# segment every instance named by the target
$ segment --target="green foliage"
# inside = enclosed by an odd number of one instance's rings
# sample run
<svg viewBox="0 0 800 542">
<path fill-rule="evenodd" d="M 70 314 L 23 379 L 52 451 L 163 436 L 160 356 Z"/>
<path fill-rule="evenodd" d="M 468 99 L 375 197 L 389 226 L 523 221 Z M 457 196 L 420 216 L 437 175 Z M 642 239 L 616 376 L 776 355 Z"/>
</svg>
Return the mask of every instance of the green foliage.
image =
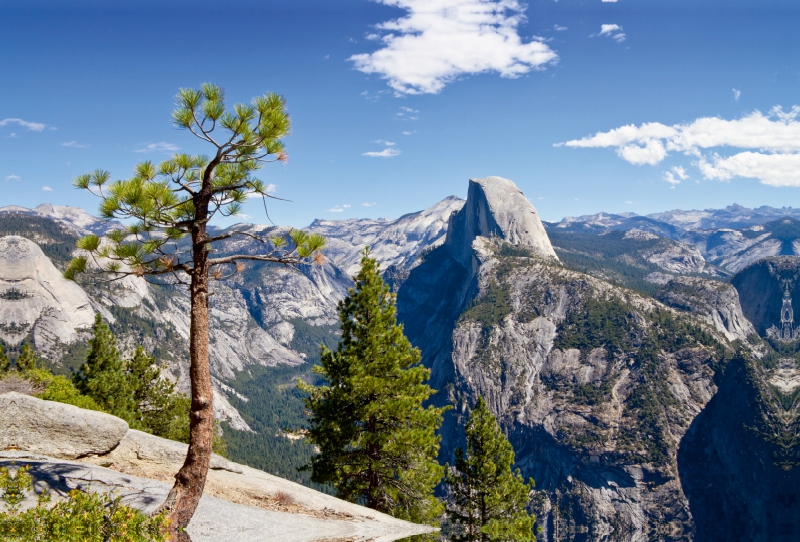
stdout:
<svg viewBox="0 0 800 542">
<path fill-rule="evenodd" d="M 50 496 L 45 491 L 39 494 L 36 506 L 22 511 L 21 504 L 26 495 L 33 491 L 33 480 L 26 467 L 20 467 L 14 473 L 5 467 L 0 467 L 0 498 L 6 503 L 6 510 L 0 513 L 0 536 L 3 540 L 25 542 L 162 542 L 168 539 L 167 532 L 168 520 L 164 514 L 150 517 L 121 503 L 121 497 L 111 497 L 104 493 L 97 494 L 74 490 L 63 500 L 49 508 Z"/>
<path fill-rule="evenodd" d="M 300 381 L 300 388 L 309 393 L 306 405 L 311 414 L 308 439 L 319 447 L 320 451 L 310 462 L 313 481 L 334 486 L 341 497 L 407 520 L 432 523 L 441 513 L 441 505 L 432 493 L 444 471 L 436 460 L 440 439 L 435 433 L 442 421 L 443 408 L 423 407 L 423 403 L 434 393 L 426 383 L 431 372 L 420 365 L 420 352 L 412 347 L 396 320 L 395 297 L 381 279 L 377 262 L 365 251 L 355 286 L 338 306 L 343 335 L 335 352 L 322 347 L 321 364 L 314 369 L 325 381 L 321 386 L 313 386 Z"/>
<path fill-rule="evenodd" d="M 236 395 L 231 395 L 229 400 L 255 432 L 238 431 L 225 424 L 224 433 L 230 459 L 330 493 L 331 488 L 311 482 L 309 471 L 298 471 L 299 467 L 309 463 L 314 453 L 314 446 L 299 436 L 307 424 L 304 399 L 308 395 L 297 388 L 295 379 L 302 376 L 305 380 L 315 376 L 309 371 L 309 364 L 297 367 L 282 366 L 272 367 L 251 367 L 246 371 L 240 372 L 230 384 L 236 391 L 247 397 L 247 401 L 240 400 Z"/>
<path fill-rule="evenodd" d="M 73 381 L 77 389 L 83 394 L 93 398 L 104 411 L 129 421 L 134 419 L 134 412 L 136 408 L 133 398 L 133 390 L 130 381 L 126 378 L 125 365 L 117 347 L 117 342 L 101 315 L 97 313 L 93 327 L 93 336 L 89 344 L 89 351 L 86 361 L 79 371 L 73 375 Z"/>
<path fill-rule="evenodd" d="M 634 325 L 630 318 L 630 308 L 625 304 L 615 299 L 605 300 L 589 298 L 583 310 L 573 310 L 561 325 L 554 343 L 554 348 L 558 348 L 563 350 L 575 348 L 585 352 L 602 347 L 612 353 L 627 351 L 632 347 L 630 328 Z"/>
<path fill-rule="evenodd" d="M 161 437 L 187 442 L 189 438 L 189 412 L 191 399 L 177 392 L 173 383 L 161 377 L 161 370 L 154 357 L 148 355 L 142 347 L 138 347 L 130 359 L 123 359 L 118 350 L 116 338 L 98 313 L 93 328 L 93 333 L 85 363 L 72 377 L 77 390 L 94 401 L 104 411 L 126 420 L 132 428 L 148 432 Z M 215 451 L 222 451 L 223 442 L 217 435 Z"/>
<path fill-rule="evenodd" d="M 519 470 L 511 470 L 515 460 L 514 450 L 502 431 L 495 417 L 489 410 L 483 398 L 479 398 L 465 429 L 467 446 L 466 452 L 461 448 L 456 449 L 455 466 L 448 469 L 445 482 L 453 498 L 447 503 L 449 539 L 454 542 L 523 541 L 535 541 L 534 525 L 537 518 L 526 510 L 535 484 L 531 478 L 526 484 Z"/>
<path fill-rule="evenodd" d="M 101 411 L 102 409 L 91 397 L 81 394 L 70 379 L 62 375 L 55 375 L 43 368 L 36 368 L 25 373 L 25 377 L 36 386 L 44 390 L 36 394 L 36 397 L 46 400 L 69 404 L 85 409 Z"/>
<path fill-rule="evenodd" d="M 156 359 L 148 355 L 142 347 L 138 347 L 133 356 L 125 365 L 124 373 L 131 387 L 133 402 L 135 407 L 129 424 L 133 427 L 166 438 L 188 443 L 189 435 L 189 420 L 188 415 L 191 399 L 184 395 L 176 392 L 174 383 L 161 377 L 161 370 L 156 363 Z"/>
<path fill-rule="evenodd" d="M 504 317 L 511 313 L 512 308 L 508 290 L 498 283 L 493 278 L 488 282 L 486 290 L 470 303 L 467 308 L 460 317 L 460 321 L 475 321 L 481 324 L 485 328 L 489 328 L 494 326 L 501 322 Z"/>
<path fill-rule="evenodd" d="M 4 373 L 10 370 L 11 366 L 10 360 L 6 354 L 3 346 L 0 344 L 0 373 Z"/>
<path fill-rule="evenodd" d="M 35 368 L 37 361 L 37 357 L 35 352 L 28 343 L 23 346 L 20 354 L 15 361 L 15 369 L 20 372 L 25 372 Z"/>
<path fill-rule="evenodd" d="M 548 229 L 548 235 L 563 265 L 568 268 L 599 277 L 653 297 L 660 288 L 659 284 L 647 282 L 644 277 L 653 272 L 663 272 L 663 269 L 639 256 L 638 251 L 651 250 L 670 245 L 674 243 L 667 239 L 638 240 L 624 237 L 626 232 L 616 231 L 601 235 L 577 232 L 563 232 L 555 228 Z"/>
<path fill-rule="evenodd" d="M 77 246 L 83 253 L 71 260 L 64 273 L 65 278 L 74 279 L 81 273 L 100 273 L 114 276 L 129 275 L 193 274 L 196 252 L 204 255 L 203 273 L 217 266 L 222 267 L 211 272 L 218 280 L 241 270 L 238 260 L 255 260 L 297 264 L 315 256 L 326 242 L 322 236 L 297 230 L 263 239 L 265 250 L 255 254 L 240 254 L 235 257 L 210 258 L 209 245 L 232 235 L 212 239 L 206 233 L 206 225 L 217 215 L 226 217 L 239 214 L 245 201 L 252 195 L 268 198 L 267 185 L 252 175 L 266 162 L 288 160 L 282 139 L 290 133 L 291 124 L 283 97 L 272 93 L 253 99 L 250 104 L 237 104 L 231 109 L 226 108 L 224 91 L 217 85 L 206 83 L 199 89 L 181 89 L 176 98 L 178 107 L 173 113 L 173 121 L 177 127 L 190 130 L 193 134 L 213 147 L 214 156 L 177 154 L 157 165 L 148 161 L 137 164 L 131 179 L 113 181 L 108 171 L 98 170 L 78 176 L 72 184 L 101 198 L 100 215 L 108 219 L 119 218 L 129 221 L 125 227 L 108 233 L 104 242 L 96 235 L 88 235 L 78 241 Z M 188 250 L 177 243 L 189 234 L 193 236 L 193 246 Z M 201 225 L 192 235 L 195 223 Z"/>
</svg>

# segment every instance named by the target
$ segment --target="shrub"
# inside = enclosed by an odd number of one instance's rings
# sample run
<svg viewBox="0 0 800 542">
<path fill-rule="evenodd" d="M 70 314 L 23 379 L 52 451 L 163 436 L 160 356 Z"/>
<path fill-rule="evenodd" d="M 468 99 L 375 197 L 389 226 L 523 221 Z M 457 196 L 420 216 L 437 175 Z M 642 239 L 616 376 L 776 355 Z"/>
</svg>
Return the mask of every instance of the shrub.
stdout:
<svg viewBox="0 0 800 542">
<path fill-rule="evenodd" d="M 168 520 L 163 513 L 151 518 L 139 511 L 122 504 L 120 496 L 112 497 L 104 493 L 89 493 L 76 490 L 71 491 L 65 499 L 50 507 L 50 495 L 44 491 L 38 496 L 37 505 L 24 511 L 20 510 L 22 501 L 33 490 L 33 479 L 28 473 L 29 467 L 22 467 L 12 473 L 8 468 L 0 467 L 0 498 L 6 503 L 6 510 L 0 514 L 0 538 L 10 541 L 41 542 L 165 542 L 168 538 L 167 532 Z"/>
</svg>

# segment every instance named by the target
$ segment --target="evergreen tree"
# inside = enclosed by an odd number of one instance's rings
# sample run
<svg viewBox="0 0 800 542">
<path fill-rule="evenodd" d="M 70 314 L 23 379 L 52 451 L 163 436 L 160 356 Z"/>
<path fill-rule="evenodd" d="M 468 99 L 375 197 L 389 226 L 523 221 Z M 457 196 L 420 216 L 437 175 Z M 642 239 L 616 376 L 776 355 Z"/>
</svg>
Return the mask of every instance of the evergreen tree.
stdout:
<svg viewBox="0 0 800 542">
<path fill-rule="evenodd" d="M 78 372 L 74 373 L 73 380 L 76 387 L 81 393 L 90 397 L 105 411 L 128 421 L 134 419 L 134 414 L 136 407 L 133 396 L 133 390 L 125 373 L 125 364 L 118 350 L 116 338 L 98 313 L 93 326 L 93 336 L 89 343 L 89 351 L 85 362 Z"/>
<path fill-rule="evenodd" d="M 445 408 L 422 407 L 434 391 L 426 383 L 431 371 L 420 365 L 420 352 L 413 348 L 396 321 L 395 297 L 381 279 L 378 265 L 366 249 L 361 260 L 361 268 L 347 297 L 338 305 L 343 335 L 335 352 L 321 345 L 321 363 L 313 370 L 326 381 L 318 388 L 299 381 L 300 388 L 310 393 L 305 403 L 311 414 L 308 439 L 321 450 L 306 468 L 312 471 L 311 481 L 334 485 L 340 497 L 401 518 L 414 521 L 431 522 L 441 514 L 441 505 L 432 492 L 442 478 L 443 469 L 436 461 L 440 439 L 436 434 Z"/>
<path fill-rule="evenodd" d="M 5 353 L 4 349 L 2 345 L 0 345 L 0 373 L 4 373 L 8 371 L 11 367 L 10 361 L 8 357 Z"/>
<path fill-rule="evenodd" d="M 500 428 L 495 417 L 488 409 L 483 397 L 479 397 L 465 430 L 467 445 L 466 453 L 460 448 L 456 450 L 455 467 L 447 469 L 445 481 L 452 494 L 452 501 L 447 503 L 447 514 L 450 525 L 450 538 L 453 542 L 522 541 L 535 541 L 534 524 L 537 518 L 526 511 L 534 484 L 532 479 L 526 484 L 518 469 L 514 472 L 511 467 L 515 461 L 514 450 Z"/>
<path fill-rule="evenodd" d="M 136 406 L 131 423 L 132 427 L 144 430 L 159 436 L 185 442 L 189 440 L 189 410 L 191 400 L 183 394 L 176 392 L 174 383 L 161 377 L 161 370 L 156 363 L 155 358 L 147 354 L 142 347 L 138 347 L 133 356 L 126 364 L 125 373 L 132 388 L 133 401 Z"/>
<path fill-rule="evenodd" d="M 20 354 L 16 359 L 15 364 L 16 370 L 20 372 L 26 372 L 35 368 L 38 358 L 34 350 L 30 346 L 29 344 L 24 344 Z"/>
</svg>

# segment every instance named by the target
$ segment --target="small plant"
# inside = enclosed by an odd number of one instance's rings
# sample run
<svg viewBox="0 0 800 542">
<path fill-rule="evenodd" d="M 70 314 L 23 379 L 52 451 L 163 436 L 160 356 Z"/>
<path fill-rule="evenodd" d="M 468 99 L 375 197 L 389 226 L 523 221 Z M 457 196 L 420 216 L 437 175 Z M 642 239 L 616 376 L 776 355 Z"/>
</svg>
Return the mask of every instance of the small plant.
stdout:
<svg viewBox="0 0 800 542">
<path fill-rule="evenodd" d="M 30 467 L 24 466 L 12 471 L 5 467 L 0 467 L 0 498 L 5 504 L 5 511 L 0 512 L 0 539 L 9 541 L 42 542 L 166 542 L 168 521 L 163 513 L 152 518 L 121 503 L 121 497 L 112 497 L 104 493 L 89 493 L 78 490 L 71 491 L 65 499 L 50 507 L 51 496 L 46 491 L 38 494 L 37 506 L 21 511 L 21 504 L 33 489 L 33 479 L 29 473 Z"/>
<path fill-rule="evenodd" d="M 294 505 L 296 501 L 294 496 L 287 492 L 281 490 L 274 494 L 273 498 L 276 503 L 281 506 L 289 506 Z"/>
</svg>

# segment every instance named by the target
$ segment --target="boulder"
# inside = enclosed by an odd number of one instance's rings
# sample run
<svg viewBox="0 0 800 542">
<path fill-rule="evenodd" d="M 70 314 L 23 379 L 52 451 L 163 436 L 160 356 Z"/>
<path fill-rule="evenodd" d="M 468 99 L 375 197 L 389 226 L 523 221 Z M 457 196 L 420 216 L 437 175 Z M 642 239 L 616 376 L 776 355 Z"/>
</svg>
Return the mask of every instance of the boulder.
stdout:
<svg viewBox="0 0 800 542">
<path fill-rule="evenodd" d="M 124 420 L 105 413 L 81 409 L 75 406 L 43 400 L 15 392 L 0 394 L 0 450 L 20 450 L 61 459 L 74 459 L 93 454 L 105 454 L 115 448 L 125 436 L 128 431 L 128 425 Z"/>
</svg>

